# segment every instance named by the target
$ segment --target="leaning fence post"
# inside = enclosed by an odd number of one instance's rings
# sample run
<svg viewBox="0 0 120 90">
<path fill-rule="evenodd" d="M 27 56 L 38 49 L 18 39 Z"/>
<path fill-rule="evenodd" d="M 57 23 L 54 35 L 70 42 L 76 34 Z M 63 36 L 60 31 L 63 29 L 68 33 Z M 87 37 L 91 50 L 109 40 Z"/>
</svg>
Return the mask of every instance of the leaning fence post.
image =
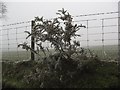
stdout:
<svg viewBox="0 0 120 90">
<path fill-rule="evenodd" d="M 35 45 L 34 40 L 35 40 L 33 36 L 31 36 L 31 49 L 34 50 L 35 49 Z M 31 34 L 34 30 L 34 27 L 33 29 L 35 22 L 36 21 L 31 21 Z M 33 52 L 31 52 L 31 60 L 35 60 L 35 56 Z"/>
</svg>

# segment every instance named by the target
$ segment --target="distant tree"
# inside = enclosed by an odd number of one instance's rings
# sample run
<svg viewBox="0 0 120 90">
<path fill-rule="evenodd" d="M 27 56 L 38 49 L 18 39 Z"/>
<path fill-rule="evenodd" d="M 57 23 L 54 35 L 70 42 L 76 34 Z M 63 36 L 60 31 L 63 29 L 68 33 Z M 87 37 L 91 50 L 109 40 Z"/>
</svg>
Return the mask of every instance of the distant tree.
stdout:
<svg viewBox="0 0 120 90">
<path fill-rule="evenodd" d="M 7 7 L 4 2 L 0 1 L 0 19 L 5 17 L 7 11 Z"/>
</svg>

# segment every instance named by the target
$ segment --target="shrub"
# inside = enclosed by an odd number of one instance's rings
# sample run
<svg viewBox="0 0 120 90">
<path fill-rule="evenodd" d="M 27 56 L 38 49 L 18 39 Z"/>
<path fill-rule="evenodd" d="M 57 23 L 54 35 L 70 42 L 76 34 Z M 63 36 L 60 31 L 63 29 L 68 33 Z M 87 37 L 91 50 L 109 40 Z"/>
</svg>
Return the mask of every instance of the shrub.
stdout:
<svg viewBox="0 0 120 90">
<path fill-rule="evenodd" d="M 39 52 L 40 53 L 42 51 L 46 58 L 46 52 L 49 51 L 47 52 L 51 51 L 47 48 L 44 48 L 43 43 L 47 41 L 50 42 L 52 48 L 53 46 L 56 52 L 59 52 L 60 56 L 60 57 L 71 58 L 71 55 L 75 53 L 79 53 L 80 51 L 80 42 L 75 40 L 73 41 L 72 42 L 72 38 L 77 38 L 75 37 L 81 36 L 75 33 L 82 27 L 86 27 L 81 24 L 82 25 L 73 24 L 73 19 L 71 15 L 66 11 L 68 10 L 61 9 L 63 10 L 58 10 L 58 13 L 55 14 L 59 15 L 58 17 L 53 19 L 54 20 L 45 20 L 42 16 L 41 18 L 37 17 L 35 18 L 33 25 L 33 29 L 31 33 L 27 31 L 24 31 L 29 34 L 26 38 L 29 38 L 31 36 L 35 38 L 35 43 L 37 47 L 37 51 L 31 49 L 33 48 L 29 47 L 26 42 L 22 44 L 19 44 L 18 47 L 22 46 L 23 49 L 30 50 L 36 54 L 40 56 Z M 62 21 L 62 25 L 61 23 Z"/>
<path fill-rule="evenodd" d="M 97 71 L 96 67 L 97 68 L 103 64 L 99 61 L 98 57 L 89 50 L 86 50 L 82 48 L 80 48 L 80 42 L 76 41 L 77 40 L 72 41 L 72 38 L 75 38 L 81 35 L 76 34 L 76 33 L 80 28 L 81 27 L 85 27 L 86 26 L 74 24 L 72 22 L 73 18 L 72 17 L 68 12 L 63 9 L 61 10 L 59 10 L 57 14 L 59 15 L 59 17 L 52 20 L 44 20 L 42 16 L 41 18 L 37 17 L 35 18 L 33 28 L 33 32 L 31 33 L 27 31 L 24 31 L 29 34 L 27 38 L 28 38 L 31 36 L 35 38 L 35 43 L 37 47 L 37 50 L 32 50 L 26 42 L 22 44 L 19 44 L 18 47 L 22 46 L 23 49 L 30 50 L 36 54 L 40 56 L 42 55 L 38 54 L 42 51 L 45 56 L 41 61 L 43 61 L 36 64 L 32 64 L 28 63 L 32 66 L 33 66 L 30 72 L 29 73 L 24 75 L 23 80 L 25 83 L 31 87 L 46 88 L 50 88 L 50 87 L 54 88 L 81 87 L 92 87 L 97 84 L 92 82 L 92 83 L 94 85 L 88 84 L 91 82 L 87 81 L 88 80 L 93 80 L 93 77 Z M 57 53 L 46 55 L 47 50 L 48 52 L 51 51 L 47 48 L 44 48 L 43 43 L 47 41 L 49 41 L 54 48 L 56 52 Z M 63 25 L 61 25 L 61 20 L 63 23 Z M 29 66 L 28 64 L 24 63 L 25 65 Z M 91 75 L 93 75 L 92 78 L 92 79 L 91 79 Z M 88 76 L 89 74 L 90 76 L 90 77 Z M 85 79 L 85 83 L 84 81 Z"/>
</svg>

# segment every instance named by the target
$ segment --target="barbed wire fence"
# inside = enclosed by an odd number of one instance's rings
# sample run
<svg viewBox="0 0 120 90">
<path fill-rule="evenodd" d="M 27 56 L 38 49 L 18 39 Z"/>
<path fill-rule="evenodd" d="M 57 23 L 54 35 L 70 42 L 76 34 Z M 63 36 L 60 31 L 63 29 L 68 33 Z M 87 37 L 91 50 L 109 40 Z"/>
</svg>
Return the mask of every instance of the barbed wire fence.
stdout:
<svg viewBox="0 0 120 90">
<path fill-rule="evenodd" d="M 118 20 L 120 17 L 116 16 L 119 13 L 117 12 L 109 12 L 105 13 L 100 13 L 81 15 L 73 16 L 74 20 L 73 23 L 80 24 L 82 24 L 86 26 L 86 28 L 81 28 L 77 33 L 81 35 L 81 37 L 76 39 L 79 40 L 81 43 L 81 47 L 83 47 L 91 50 L 97 54 L 100 58 L 105 59 L 113 59 L 117 60 L 118 58 L 118 26 L 120 26 L 118 23 Z M 29 31 L 30 33 L 32 28 L 31 21 L 24 21 L 26 22 L 22 22 L 6 25 L 2 25 L 0 31 L 0 35 L 2 42 L 2 48 L 0 48 L 2 51 L 2 60 L 20 60 L 27 59 L 31 58 L 31 53 L 26 51 L 22 49 L 17 47 L 17 45 L 24 42 L 25 40 L 30 46 L 32 41 L 31 39 L 26 39 L 27 34 L 23 32 L 25 31 Z M 51 48 L 49 42 L 47 42 L 43 45 L 46 47 Z"/>
<path fill-rule="evenodd" d="M 31 27 L 31 22 L 29 21 L 26 22 L 22 22 L 11 24 L 6 25 L 2 25 L 0 31 L 1 34 L 0 34 L 2 42 L 2 49 L 1 47 L 2 53 L 2 60 L 19 60 L 28 59 L 30 54 L 30 52 L 26 52 L 26 51 L 20 48 L 18 48 L 18 44 L 23 43 L 25 41 L 29 43 L 30 43 L 30 39 L 26 40 L 28 39 L 25 39 L 25 38 L 27 34 L 23 32 L 26 31 L 30 31 Z"/>
<path fill-rule="evenodd" d="M 119 25 L 113 21 L 116 20 L 116 22 L 119 17 L 113 17 L 111 18 L 104 18 L 97 20 L 99 19 L 94 19 L 83 21 L 86 22 L 86 27 L 87 25 L 86 32 L 87 33 L 82 34 L 82 37 L 81 38 L 85 36 L 86 38 L 79 40 L 83 43 L 84 41 L 86 44 L 86 48 L 89 49 L 93 50 L 95 53 L 97 50 L 97 54 L 103 59 L 116 59 L 118 58 L 117 54 L 118 56 L 117 52 L 118 53 L 118 28 Z M 116 24 L 105 24 L 105 22 L 109 21 L 110 21 L 110 20 L 114 22 Z M 98 21 L 102 24 L 100 25 L 97 26 L 95 22 L 96 22 Z M 93 26 L 89 25 L 92 23 L 90 22 L 94 22 L 95 25 Z M 94 30 L 98 30 L 99 31 L 94 31 Z M 78 20 L 77 22 L 79 22 Z M 111 22 L 107 22 L 109 23 Z"/>
</svg>

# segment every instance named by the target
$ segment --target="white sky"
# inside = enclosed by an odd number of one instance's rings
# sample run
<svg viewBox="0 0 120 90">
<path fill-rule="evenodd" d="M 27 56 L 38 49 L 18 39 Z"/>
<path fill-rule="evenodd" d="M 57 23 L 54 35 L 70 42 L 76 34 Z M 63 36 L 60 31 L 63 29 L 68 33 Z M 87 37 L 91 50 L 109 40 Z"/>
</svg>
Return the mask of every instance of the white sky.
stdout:
<svg viewBox="0 0 120 90">
<path fill-rule="evenodd" d="M 3 0 L 6 2 L 15 2 L 13 1 L 20 2 L 37 2 L 35 1 L 40 2 L 102 2 L 100 1 L 105 2 L 118 2 L 120 0 Z"/>
<path fill-rule="evenodd" d="M 25 21 L 29 20 L 34 19 L 35 16 L 44 16 L 46 18 L 51 18 L 56 16 L 56 14 L 55 14 L 59 9 L 64 8 L 68 10 L 72 15 L 77 15 L 84 14 L 95 13 L 106 12 L 117 11 L 118 7 L 118 3 L 116 2 L 9 2 L 5 3 L 7 4 L 7 10 L 8 8 L 7 17 L 4 23 L 3 21 L 3 24 L 13 23 L 16 22 Z"/>
</svg>

